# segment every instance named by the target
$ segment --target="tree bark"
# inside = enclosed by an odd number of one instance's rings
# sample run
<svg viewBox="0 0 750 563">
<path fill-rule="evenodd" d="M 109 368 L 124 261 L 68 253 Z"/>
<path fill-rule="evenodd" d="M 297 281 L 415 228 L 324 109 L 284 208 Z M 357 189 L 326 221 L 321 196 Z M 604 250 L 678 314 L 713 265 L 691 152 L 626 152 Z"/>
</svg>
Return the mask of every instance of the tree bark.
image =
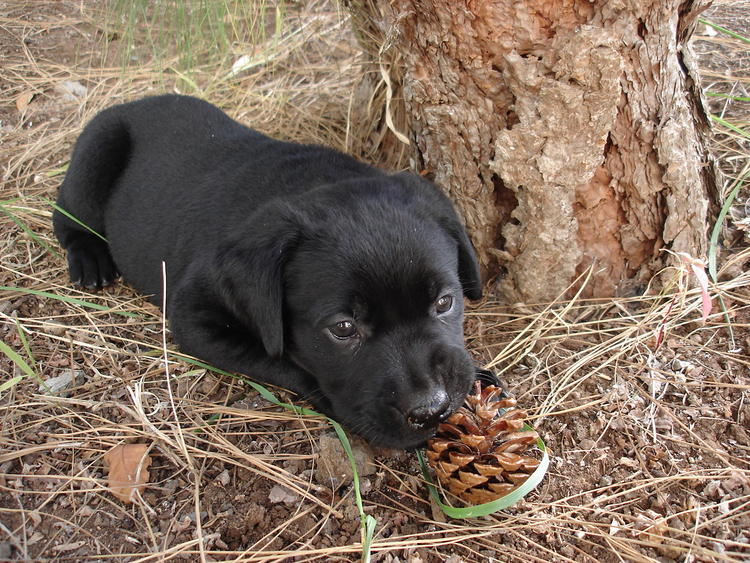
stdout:
<svg viewBox="0 0 750 563">
<path fill-rule="evenodd" d="M 351 8 L 361 40 L 388 79 L 390 116 L 404 116 L 389 128 L 402 130 L 410 139 L 414 167 L 437 182 L 457 202 L 486 274 L 497 280 L 499 290 L 511 301 L 540 302 L 562 295 L 578 275 L 593 265 L 593 273 L 583 295 L 608 296 L 640 292 L 652 277 L 675 259 L 664 249 L 700 257 L 706 253 L 709 215 L 717 195 L 715 171 L 707 149 L 706 135 L 710 130 L 688 41 L 699 14 L 710 2 L 699 0 L 351 0 Z M 357 104 L 361 113 L 373 105 Z"/>
</svg>

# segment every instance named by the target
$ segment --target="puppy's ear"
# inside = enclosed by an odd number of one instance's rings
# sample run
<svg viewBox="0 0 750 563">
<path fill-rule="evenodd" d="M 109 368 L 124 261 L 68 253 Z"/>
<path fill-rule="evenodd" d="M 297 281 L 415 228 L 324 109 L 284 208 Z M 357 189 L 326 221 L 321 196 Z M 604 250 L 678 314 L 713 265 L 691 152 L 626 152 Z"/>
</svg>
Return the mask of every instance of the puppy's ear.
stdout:
<svg viewBox="0 0 750 563">
<path fill-rule="evenodd" d="M 236 317 L 250 328 L 259 336 L 267 355 L 273 358 L 281 357 L 284 349 L 284 325 L 283 321 L 284 299 L 284 268 L 299 239 L 301 225 L 296 213 L 286 205 L 269 205 L 260 209 L 253 215 L 259 220 L 251 221 L 220 244 L 215 260 L 219 284 L 218 290 L 225 305 Z"/>
<path fill-rule="evenodd" d="M 458 272 L 464 295 L 471 300 L 481 299 L 482 293 L 482 283 L 480 269 L 476 254 L 462 223 L 451 202 L 435 184 L 411 173 L 403 172 L 394 175 L 401 181 L 415 189 L 429 215 L 456 241 L 458 249 Z"/>
<path fill-rule="evenodd" d="M 454 217 L 439 217 L 438 221 L 445 230 L 458 243 L 458 262 L 459 278 L 461 282 L 464 294 L 468 298 L 472 300 L 479 300 L 482 296 L 482 285 L 480 269 L 476 254 L 463 226 L 453 212 Z"/>
</svg>

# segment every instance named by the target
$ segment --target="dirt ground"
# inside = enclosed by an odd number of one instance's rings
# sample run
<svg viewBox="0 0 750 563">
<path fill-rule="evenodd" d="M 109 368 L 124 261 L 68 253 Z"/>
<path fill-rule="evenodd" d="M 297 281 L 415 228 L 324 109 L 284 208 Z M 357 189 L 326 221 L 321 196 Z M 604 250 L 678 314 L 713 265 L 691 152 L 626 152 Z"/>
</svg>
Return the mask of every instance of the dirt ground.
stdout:
<svg viewBox="0 0 750 563">
<path fill-rule="evenodd" d="M 362 553 L 360 518 L 352 485 L 321 471 L 321 457 L 346 463 L 324 418 L 294 414 L 271 404 L 240 381 L 161 354 L 165 334 L 159 312 L 122 282 L 97 295 L 78 291 L 68 286 L 64 258 L 51 232 L 50 206 L 81 125 L 98 109 L 126 99 L 172 89 L 175 82 L 157 74 L 154 61 L 140 62 L 134 79 L 121 71 L 123 41 L 96 20 L 100 2 L 0 2 L 0 287 L 0 335 L 44 382 L 67 375 L 73 383 L 54 395 L 28 375 L 0 393 L 0 561 L 120 561 L 357 561 Z M 522 502 L 489 517 L 451 521 L 431 501 L 413 453 L 357 447 L 367 459 L 360 476 L 364 512 L 376 519 L 371 558 L 382 562 L 557 561 L 746 561 L 750 559 L 750 278 L 747 232 L 731 227 L 725 232 L 720 281 L 711 294 L 724 296 L 732 333 L 717 305 L 707 323 L 700 322 L 700 296 L 675 273 L 671 293 L 608 302 L 575 300 L 542 307 L 505 307 L 490 298 L 467 311 L 467 345 L 478 363 L 501 372 L 550 449 L 551 467 L 543 483 Z M 234 106 L 229 112 L 251 125 L 294 139 L 311 140 L 305 118 L 325 129 L 332 145 L 345 136 L 347 77 L 341 77 L 340 88 L 316 99 L 291 97 L 278 112 Z M 149 444 L 148 485 L 136 503 L 124 504 L 109 493 L 104 453 L 123 442 Z M 750 56 L 708 34 L 697 43 L 705 80 L 721 91 L 747 96 Z M 312 37 L 317 50 L 334 43 L 340 61 L 356 60 L 356 44 L 337 10 L 322 2 L 316 23 L 339 36 Z M 726 134 L 717 134 L 717 154 L 727 174 L 736 174 L 747 161 L 748 146 Z M 720 3 L 707 18 L 749 36 L 747 3 Z M 712 98 L 711 109 L 747 129 L 749 106 Z M 23 374 L 17 363 L 0 354 L 0 385 Z M 739 221 L 749 205 L 743 191 L 731 217 Z M 313 90 L 321 73 L 312 71 L 298 82 Z M 274 390 L 283 401 L 294 401 L 284 390 Z"/>
</svg>

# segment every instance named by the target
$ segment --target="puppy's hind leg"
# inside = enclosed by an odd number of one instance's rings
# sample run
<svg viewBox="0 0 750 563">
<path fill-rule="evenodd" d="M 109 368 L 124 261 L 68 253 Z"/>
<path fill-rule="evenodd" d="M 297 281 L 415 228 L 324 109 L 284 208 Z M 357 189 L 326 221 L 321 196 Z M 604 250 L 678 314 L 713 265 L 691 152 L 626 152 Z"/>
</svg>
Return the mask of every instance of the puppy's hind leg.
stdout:
<svg viewBox="0 0 750 563">
<path fill-rule="evenodd" d="M 93 289 L 111 284 L 119 274 L 106 241 L 106 227 L 104 219 L 106 204 L 119 176 L 126 165 L 130 151 L 130 139 L 126 127 L 115 112 L 108 110 L 95 117 L 85 129 L 77 141 L 65 179 L 60 188 L 57 205 L 76 218 L 80 223 L 56 209 L 53 214 L 54 231 L 62 246 L 67 250 L 71 283 Z"/>
</svg>

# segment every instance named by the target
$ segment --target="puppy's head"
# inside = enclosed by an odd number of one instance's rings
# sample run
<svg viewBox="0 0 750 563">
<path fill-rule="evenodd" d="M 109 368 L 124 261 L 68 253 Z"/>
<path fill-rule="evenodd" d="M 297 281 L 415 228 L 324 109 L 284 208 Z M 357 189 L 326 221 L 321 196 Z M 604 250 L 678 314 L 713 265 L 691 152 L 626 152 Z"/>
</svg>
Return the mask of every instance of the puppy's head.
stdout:
<svg viewBox="0 0 750 563">
<path fill-rule="evenodd" d="M 421 444 L 435 432 L 437 425 L 462 404 L 474 378 L 474 366 L 463 344 L 463 297 L 479 298 L 481 286 L 476 258 L 460 223 L 448 200 L 426 181 L 400 175 L 347 185 L 331 186 L 306 194 L 293 213 L 287 213 L 283 235 L 275 239 L 283 246 L 265 266 L 275 273 L 278 287 L 270 292 L 279 298 L 269 300 L 255 299 L 266 310 L 255 313 L 267 321 L 257 324 L 269 355 L 283 356 L 312 376 L 318 388 L 311 399 L 329 414 L 374 443 L 406 449 Z"/>
</svg>

